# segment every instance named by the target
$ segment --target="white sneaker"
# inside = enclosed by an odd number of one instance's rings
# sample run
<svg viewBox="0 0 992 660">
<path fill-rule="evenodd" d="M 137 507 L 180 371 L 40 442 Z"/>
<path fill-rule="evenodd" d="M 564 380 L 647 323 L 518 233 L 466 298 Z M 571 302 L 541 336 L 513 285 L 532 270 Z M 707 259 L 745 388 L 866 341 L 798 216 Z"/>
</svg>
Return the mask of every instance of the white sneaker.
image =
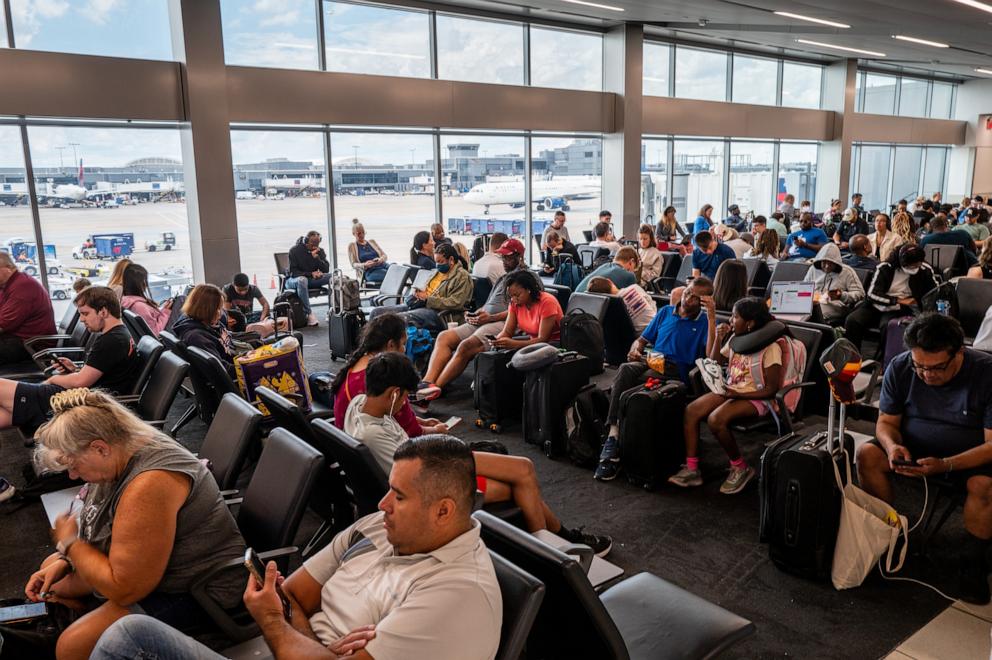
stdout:
<svg viewBox="0 0 992 660">
<path fill-rule="evenodd" d="M 311 312 L 308 316 L 307 323 L 307 327 L 311 327 L 319 325 L 318 320 L 315 315 Z"/>
<path fill-rule="evenodd" d="M 4 478 L 0 477 L 0 502 L 5 501 L 13 497 L 15 493 L 15 489 L 13 485 Z"/>
<path fill-rule="evenodd" d="M 700 375 L 704 383 L 709 390 L 716 394 L 722 395 L 726 394 L 726 389 L 722 367 L 714 360 L 707 358 L 699 358 L 694 362 L 700 371 Z"/>
</svg>

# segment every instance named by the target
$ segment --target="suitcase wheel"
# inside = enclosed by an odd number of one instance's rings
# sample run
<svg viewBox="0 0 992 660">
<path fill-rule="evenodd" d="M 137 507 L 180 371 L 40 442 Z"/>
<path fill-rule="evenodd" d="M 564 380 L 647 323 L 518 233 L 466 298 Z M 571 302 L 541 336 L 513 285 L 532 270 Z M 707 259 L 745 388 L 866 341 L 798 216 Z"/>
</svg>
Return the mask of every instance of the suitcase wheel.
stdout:
<svg viewBox="0 0 992 660">
<path fill-rule="evenodd" d="M 502 428 L 500 424 L 494 423 L 489 424 L 489 429 L 492 433 L 499 434 L 502 432 Z"/>
<path fill-rule="evenodd" d="M 552 446 L 550 441 L 545 441 L 543 444 L 543 450 L 546 456 L 553 459 L 553 453 Z"/>
<path fill-rule="evenodd" d="M 479 428 L 483 428 L 484 424 L 484 422 L 481 418 L 477 418 L 475 421 L 475 425 Z"/>
</svg>

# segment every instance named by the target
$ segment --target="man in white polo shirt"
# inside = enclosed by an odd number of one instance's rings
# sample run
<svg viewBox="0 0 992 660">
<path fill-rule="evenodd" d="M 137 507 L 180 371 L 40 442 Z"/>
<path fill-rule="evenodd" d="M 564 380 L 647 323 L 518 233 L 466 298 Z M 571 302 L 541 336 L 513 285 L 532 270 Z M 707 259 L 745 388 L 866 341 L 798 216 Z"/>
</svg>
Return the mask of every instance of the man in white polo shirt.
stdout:
<svg viewBox="0 0 992 660">
<path fill-rule="evenodd" d="M 501 638 L 502 600 L 491 559 L 480 537 L 480 524 L 471 517 L 476 483 L 473 456 L 466 443 L 450 436 L 432 435 L 411 439 L 397 449 L 389 479 L 390 489 L 379 505 L 380 511 L 364 517 L 345 530 L 280 585 L 295 613 L 287 622 L 276 587 L 279 577 L 274 561 L 267 564 L 264 587 L 250 577 L 243 600 L 259 626 L 276 660 L 287 658 L 336 658 L 351 652 L 357 660 L 427 658 L 434 660 L 482 660 L 494 658 Z M 149 657 L 221 658 L 195 641 L 149 617 L 130 616 L 120 620 L 103 635 L 91 659 Z"/>
</svg>

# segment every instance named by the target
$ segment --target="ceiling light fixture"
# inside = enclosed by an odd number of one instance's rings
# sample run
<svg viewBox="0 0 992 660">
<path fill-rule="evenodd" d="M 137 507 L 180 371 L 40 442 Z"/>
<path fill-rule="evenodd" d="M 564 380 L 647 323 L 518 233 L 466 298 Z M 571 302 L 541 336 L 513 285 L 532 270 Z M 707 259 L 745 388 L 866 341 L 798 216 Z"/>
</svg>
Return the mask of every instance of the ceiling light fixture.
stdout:
<svg viewBox="0 0 992 660">
<path fill-rule="evenodd" d="M 986 74 L 988 75 L 992 75 L 992 70 L 988 69 L 981 68 L 977 68 L 973 71 L 980 73 Z"/>
<path fill-rule="evenodd" d="M 809 40 L 801 39 L 796 39 L 797 42 L 805 44 L 818 46 L 826 48 L 834 49 L 879 57 L 886 57 L 886 54 L 878 52 L 854 48 L 842 46 Z"/>
<path fill-rule="evenodd" d="M 956 2 L 987 12 L 992 13 L 992 5 L 987 4 L 976 0 L 953 0 Z"/>
<path fill-rule="evenodd" d="M 608 10 L 613 11 L 622 12 L 626 10 L 620 7 L 585 1 L 586 0 L 560 0 L 563 2 Z"/>
<path fill-rule="evenodd" d="M 773 13 L 779 16 L 791 18 L 834 27 L 846 29 L 850 28 L 852 26 L 846 24 L 802 15 L 789 12 L 779 11 L 774 11 Z"/>
<path fill-rule="evenodd" d="M 899 40 L 935 47 L 940 48 L 949 48 L 949 44 L 902 35 L 892 35 L 892 38 Z"/>
</svg>

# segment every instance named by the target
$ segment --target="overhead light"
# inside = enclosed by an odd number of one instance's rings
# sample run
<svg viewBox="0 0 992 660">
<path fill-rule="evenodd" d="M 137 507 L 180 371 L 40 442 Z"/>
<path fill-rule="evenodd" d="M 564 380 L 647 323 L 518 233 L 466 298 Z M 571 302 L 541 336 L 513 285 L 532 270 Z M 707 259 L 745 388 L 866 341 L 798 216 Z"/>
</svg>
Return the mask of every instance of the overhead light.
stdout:
<svg viewBox="0 0 992 660">
<path fill-rule="evenodd" d="M 879 57 L 886 57 L 886 54 L 878 52 L 854 48 L 809 40 L 801 39 L 796 39 L 797 42 L 827 48 Z"/>
<path fill-rule="evenodd" d="M 851 27 L 850 25 L 832 21 L 802 15 L 789 12 L 779 11 L 774 11 L 773 13 L 780 16 L 786 17 L 839 28 L 847 29 Z"/>
<path fill-rule="evenodd" d="M 620 7 L 585 1 L 586 0 L 560 0 L 563 2 L 591 7 L 613 11 L 622 12 L 626 10 Z"/>
<path fill-rule="evenodd" d="M 992 75 L 992 70 L 988 69 L 981 68 L 977 68 L 973 71 L 989 75 Z"/>
<path fill-rule="evenodd" d="M 956 2 L 987 12 L 992 13 L 992 5 L 987 4 L 976 0 L 953 0 Z"/>
<path fill-rule="evenodd" d="M 902 35 L 892 35 L 892 38 L 899 40 L 940 48 L 949 48 L 948 44 Z"/>
</svg>

